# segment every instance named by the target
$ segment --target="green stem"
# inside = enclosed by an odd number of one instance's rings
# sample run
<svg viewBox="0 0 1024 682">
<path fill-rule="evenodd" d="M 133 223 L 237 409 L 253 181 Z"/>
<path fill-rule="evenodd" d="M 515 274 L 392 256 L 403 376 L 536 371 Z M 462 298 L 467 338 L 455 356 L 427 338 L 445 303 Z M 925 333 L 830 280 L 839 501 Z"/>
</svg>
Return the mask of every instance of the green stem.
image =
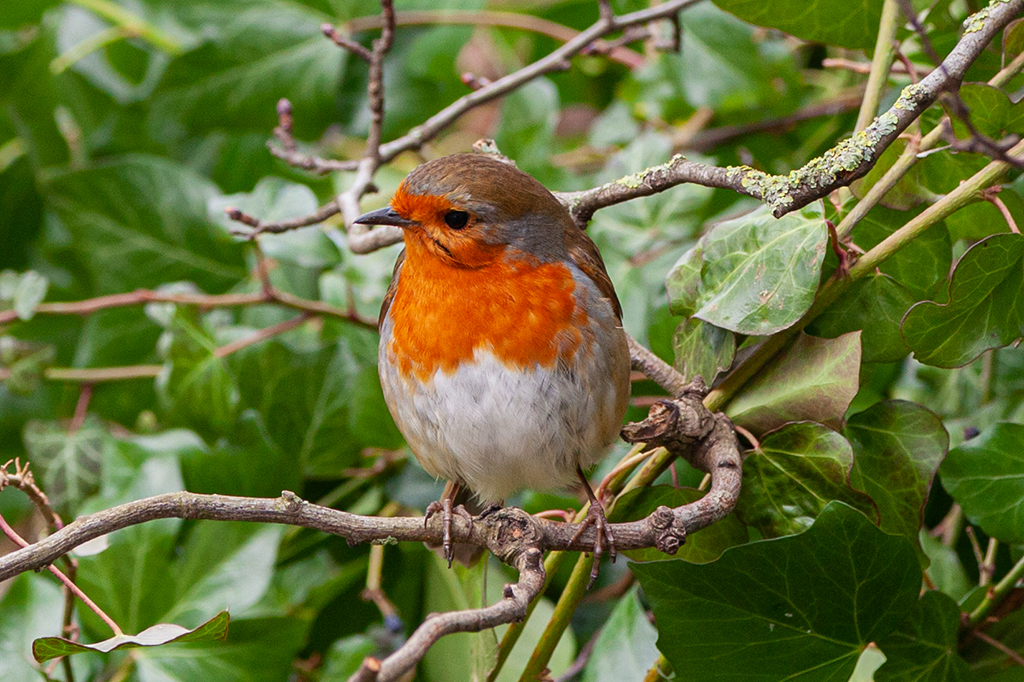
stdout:
<svg viewBox="0 0 1024 682">
<path fill-rule="evenodd" d="M 546 667 L 571 618 L 587 588 L 590 572 L 594 559 L 591 555 L 580 554 L 569 580 L 558 601 L 551 618 L 519 679 L 519 682 L 535 682 Z"/>
<path fill-rule="evenodd" d="M 511 624 L 499 645 L 495 666 L 488 675 L 486 682 L 494 682 L 499 674 L 508 657 L 521 635 L 539 600 L 535 599 L 529 606 L 526 616 L 521 622 Z M 544 566 L 546 578 L 545 585 L 542 593 L 547 590 L 553 577 L 560 569 L 567 555 L 565 551 L 553 551 L 546 557 Z"/>
<path fill-rule="evenodd" d="M 858 117 L 855 130 L 859 131 L 868 127 L 877 114 L 882 93 L 886 86 L 895 54 L 896 34 L 899 22 L 900 11 L 896 0 L 884 0 L 878 34 L 865 91 Z"/>
<path fill-rule="evenodd" d="M 988 83 L 994 87 L 1002 87 L 1007 83 L 1024 68 L 1024 52 L 1021 52 L 1020 54 L 996 74 Z"/>
<path fill-rule="evenodd" d="M 179 54 L 183 48 L 178 41 L 144 20 L 110 0 L 68 0 L 72 3 L 89 10 L 106 19 L 129 34 L 140 38 L 160 49 L 171 54 Z"/>
<path fill-rule="evenodd" d="M 1016 584 L 1024 575 L 1024 558 L 1022 558 L 999 583 L 990 589 L 982 601 L 968 616 L 968 625 L 975 626 L 984 620 L 993 608 L 999 604 L 1010 590 L 1014 588 Z"/>
<path fill-rule="evenodd" d="M 555 610 L 521 677 L 519 682 L 531 682 L 547 664 L 562 635 L 586 590 L 593 558 L 586 555 L 580 555 L 566 587 L 555 606 Z M 618 491 L 615 499 L 606 509 L 606 515 L 611 516 L 618 499 L 631 490 L 650 485 L 664 472 L 676 457 L 664 448 L 659 448 L 636 474 Z M 580 511 L 579 517 L 584 516 L 586 509 Z"/>
<path fill-rule="evenodd" d="M 111 26 L 76 44 L 50 62 L 50 70 L 53 75 L 58 75 L 82 59 L 116 41 L 133 35 L 129 30 L 122 26 Z"/>
</svg>

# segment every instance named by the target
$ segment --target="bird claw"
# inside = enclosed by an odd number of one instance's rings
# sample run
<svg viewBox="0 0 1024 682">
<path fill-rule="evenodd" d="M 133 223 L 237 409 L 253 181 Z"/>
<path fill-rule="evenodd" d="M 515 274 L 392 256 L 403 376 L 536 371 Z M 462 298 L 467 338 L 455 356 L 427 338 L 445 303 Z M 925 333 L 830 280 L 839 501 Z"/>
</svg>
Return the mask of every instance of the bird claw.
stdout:
<svg viewBox="0 0 1024 682">
<path fill-rule="evenodd" d="M 453 508 L 451 499 L 445 498 L 439 501 L 432 502 L 426 507 L 424 522 L 424 528 L 431 518 L 438 512 L 442 512 L 442 544 L 444 556 L 450 569 L 454 558 L 452 530 L 453 515 L 458 515 L 472 524 L 474 518 L 461 504 Z"/>
<path fill-rule="evenodd" d="M 571 540 L 575 542 L 589 526 L 594 526 L 596 533 L 593 549 L 594 562 L 591 569 L 589 582 L 587 587 L 588 591 L 596 580 L 599 574 L 601 559 L 607 547 L 610 560 L 614 563 L 617 557 L 615 542 L 610 526 L 607 521 L 603 507 L 600 502 L 595 501 L 591 504 L 583 521 Z"/>
</svg>

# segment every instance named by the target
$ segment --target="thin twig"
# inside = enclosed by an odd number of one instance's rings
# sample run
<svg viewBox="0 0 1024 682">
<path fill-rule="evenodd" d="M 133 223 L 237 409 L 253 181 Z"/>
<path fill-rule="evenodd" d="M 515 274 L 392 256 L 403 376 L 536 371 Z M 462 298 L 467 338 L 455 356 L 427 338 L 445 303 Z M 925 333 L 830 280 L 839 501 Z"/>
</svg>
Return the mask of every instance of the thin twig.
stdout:
<svg viewBox="0 0 1024 682">
<path fill-rule="evenodd" d="M 576 37 L 579 31 L 546 19 L 525 14 L 509 12 L 483 10 L 475 11 L 444 10 L 421 10 L 395 12 L 396 25 L 401 26 L 438 24 L 484 26 L 519 29 L 547 36 L 559 41 L 566 42 Z M 643 55 L 627 48 L 610 46 L 606 51 L 602 41 L 598 40 L 593 43 L 597 52 L 608 55 L 612 60 L 634 69 L 642 65 L 644 60 Z M 381 25 L 381 17 L 377 15 L 349 19 L 345 24 L 352 33 L 370 29 L 379 29 Z"/>
<path fill-rule="evenodd" d="M 93 385 L 90 383 L 84 383 L 80 388 L 80 394 L 71 423 L 68 430 L 70 436 L 75 434 L 81 427 L 84 422 L 93 390 Z"/>
<path fill-rule="evenodd" d="M 62 582 L 64 586 L 79 598 L 109 626 L 116 636 L 124 634 L 118 624 L 97 605 L 72 581 L 61 571 L 50 563 L 46 563 L 45 567 Z M 0 528 L 7 537 L 24 549 L 32 547 L 7 523 L 5 518 L 0 513 Z"/>
<path fill-rule="evenodd" d="M 370 329 L 376 329 L 375 323 L 322 302 L 305 299 L 277 290 L 254 293 L 217 295 L 168 293 L 140 289 L 132 292 L 104 296 L 72 302 L 42 303 L 35 310 L 36 315 L 86 315 L 105 309 L 155 303 L 171 303 L 183 305 L 193 305 L 203 308 L 212 308 L 257 305 L 262 304 L 277 304 L 309 313 L 339 318 Z M 15 310 L 0 311 L 0 325 L 18 320 Z"/>
<path fill-rule="evenodd" d="M 989 644 L 1005 654 L 1018 665 L 1024 667 L 1024 658 L 1010 647 L 980 630 L 974 630 L 973 635 Z"/>
</svg>

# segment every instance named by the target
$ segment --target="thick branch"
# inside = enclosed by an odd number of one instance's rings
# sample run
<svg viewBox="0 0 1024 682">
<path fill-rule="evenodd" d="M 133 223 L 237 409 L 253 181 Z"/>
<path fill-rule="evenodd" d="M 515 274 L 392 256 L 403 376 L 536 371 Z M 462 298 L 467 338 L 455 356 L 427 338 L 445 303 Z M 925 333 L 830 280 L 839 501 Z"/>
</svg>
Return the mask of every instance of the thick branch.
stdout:
<svg viewBox="0 0 1024 682">
<path fill-rule="evenodd" d="M 308 503 L 286 490 L 278 499 L 243 498 L 182 492 L 161 495 L 129 503 L 80 518 L 38 542 L 0 558 L 0 582 L 29 570 L 44 568 L 75 547 L 116 530 L 161 518 L 223 520 L 275 523 L 311 528 L 345 537 L 352 544 L 363 542 L 419 541 L 440 544 L 443 534 L 441 514 L 429 519 L 361 516 Z M 581 524 L 544 521 L 513 507 L 470 520 L 457 516 L 452 520 L 454 540 L 483 547 L 520 572 L 520 582 L 507 586 L 502 601 L 481 609 L 430 616 L 401 648 L 383 661 L 367 659 L 355 679 L 396 680 L 413 667 L 438 638 L 454 632 L 473 631 L 524 619 L 530 603 L 543 589 L 545 574 L 541 559 L 545 550 L 590 551 L 595 543 L 595 529 L 589 526 L 576 538 Z M 690 534 L 724 517 L 733 509 L 740 491 L 741 459 L 738 444 L 727 417 L 712 414 L 701 404 L 702 391 L 693 391 L 655 406 L 647 420 L 628 429 L 629 435 L 661 443 L 711 475 L 711 489 L 701 500 L 673 509 L 662 506 L 645 519 L 611 526 L 619 550 L 654 547 L 673 555 Z"/>
</svg>

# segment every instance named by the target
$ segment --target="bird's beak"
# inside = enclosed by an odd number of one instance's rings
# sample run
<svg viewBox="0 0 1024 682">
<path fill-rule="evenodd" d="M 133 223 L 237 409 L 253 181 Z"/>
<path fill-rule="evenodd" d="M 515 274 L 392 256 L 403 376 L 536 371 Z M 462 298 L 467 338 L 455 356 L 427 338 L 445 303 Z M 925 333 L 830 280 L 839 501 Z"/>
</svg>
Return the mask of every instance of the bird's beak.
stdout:
<svg viewBox="0 0 1024 682">
<path fill-rule="evenodd" d="M 390 225 L 405 228 L 417 225 L 417 222 L 403 218 L 389 206 L 377 210 L 366 213 L 361 216 L 353 222 L 368 225 Z"/>
</svg>

